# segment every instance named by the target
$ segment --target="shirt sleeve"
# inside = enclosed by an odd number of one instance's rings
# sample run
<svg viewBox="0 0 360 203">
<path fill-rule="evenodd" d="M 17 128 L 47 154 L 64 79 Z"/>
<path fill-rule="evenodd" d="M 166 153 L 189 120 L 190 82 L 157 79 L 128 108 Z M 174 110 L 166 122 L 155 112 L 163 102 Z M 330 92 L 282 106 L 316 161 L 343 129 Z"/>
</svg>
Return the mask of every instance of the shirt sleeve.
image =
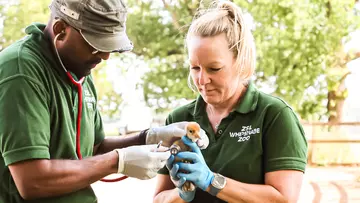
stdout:
<svg viewBox="0 0 360 203">
<path fill-rule="evenodd" d="M 95 141 L 94 145 L 97 145 L 101 143 L 105 138 L 105 133 L 104 131 L 102 119 L 100 113 L 98 109 L 96 110 L 95 119 Z"/>
<path fill-rule="evenodd" d="M 49 159 L 50 157 L 49 149 L 50 137 L 50 115 L 48 105 L 48 95 L 42 85 L 35 80 L 27 77 L 19 75 L 5 81 L 0 84 L 0 150 L 6 165 L 29 159 Z"/>
<path fill-rule="evenodd" d="M 265 172 L 268 172 L 280 170 L 298 170 L 303 172 L 305 171 L 307 156 L 307 143 L 303 129 L 297 117 L 293 111 L 289 107 L 285 107 L 279 112 L 271 122 L 264 133 L 263 141 L 264 153 L 264 168 Z"/>
</svg>

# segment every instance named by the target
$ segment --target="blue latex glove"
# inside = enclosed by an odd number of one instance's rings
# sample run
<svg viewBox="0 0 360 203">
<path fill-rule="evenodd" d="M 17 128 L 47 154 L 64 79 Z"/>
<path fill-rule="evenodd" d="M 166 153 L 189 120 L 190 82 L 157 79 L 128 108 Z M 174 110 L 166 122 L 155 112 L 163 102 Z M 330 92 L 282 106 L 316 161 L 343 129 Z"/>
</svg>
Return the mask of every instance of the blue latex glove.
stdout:
<svg viewBox="0 0 360 203">
<path fill-rule="evenodd" d="M 171 155 L 169 159 L 168 159 L 166 163 L 166 167 L 168 168 L 170 177 L 175 186 L 177 187 L 179 192 L 179 196 L 185 201 L 187 202 L 191 202 L 194 199 L 196 190 L 194 191 L 187 192 L 182 190 L 182 186 L 186 181 L 187 180 L 183 177 L 184 178 L 179 178 L 176 176 L 178 172 L 179 168 L 180 167 L 176 164 L 173 164 L 174 160 L 174 155 Z"/>
<path fill-rule="evenodd" d="M 193 163 L 185 163 L 179 162 L 175 164 L 174 164 L 173 168 L 175 168 L 178 170 L 184 170 L 188 172 L 189 173 L 184 173 L 178 172 L 176 175 L 178 179 L 186 178 L 185 179 L 185 180 L 193 182 L 195 185 L 205 191 L 213 180 L 214 176 L 213 172 L 208 167 L 198 146 L 185 136 L 183 136 L 182 141 L 192 149 L 192 152 L 179 152 L 176 156 L 181 159 L 184 159 L 189 160 Z"/>
</svg>

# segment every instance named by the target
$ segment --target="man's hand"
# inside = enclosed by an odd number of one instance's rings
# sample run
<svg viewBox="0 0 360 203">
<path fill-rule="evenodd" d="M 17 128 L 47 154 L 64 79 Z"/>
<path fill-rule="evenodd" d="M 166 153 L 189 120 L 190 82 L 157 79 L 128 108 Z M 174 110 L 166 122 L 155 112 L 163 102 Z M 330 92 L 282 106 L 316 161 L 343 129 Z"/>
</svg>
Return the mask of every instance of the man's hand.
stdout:
<svg viewBox="0 0 360 203">
<path fill-rule="evenodd" d="M 170 156 L 170 152 L 162 149 L 161 150 L 157 149 L 157 145 L 142 145 L 140 146 L 133 146 L 116 150 L 119 156 L 118 169 L 118 173 L 121 173 L 127 176 L 136 178 L 144 180 L 153 178 L 157 175 L 157 171 L 165 166 L 167 160 Z"/>
<path fill-rule="evenodd" d="M 146 144 L 156 144 L 162 141 L 162 145 L 166 147 L 170 147 L 174 141 L 179 140 L 182 136 L 186 135 L 186 127 L 189 122 L 183 121 L 185 122 L 179 122 L 170 124 L 166 126 L 157 127 L 153 128 L 150 128 L 146 137 Z M 200 137 L 202 137 L 198 140 L 197 144 L 200 149 L 204 149 L 208 147 L 209 141 L 208 137 L 203 129 L 201 129 L 200 132 Z"/>
</svg>

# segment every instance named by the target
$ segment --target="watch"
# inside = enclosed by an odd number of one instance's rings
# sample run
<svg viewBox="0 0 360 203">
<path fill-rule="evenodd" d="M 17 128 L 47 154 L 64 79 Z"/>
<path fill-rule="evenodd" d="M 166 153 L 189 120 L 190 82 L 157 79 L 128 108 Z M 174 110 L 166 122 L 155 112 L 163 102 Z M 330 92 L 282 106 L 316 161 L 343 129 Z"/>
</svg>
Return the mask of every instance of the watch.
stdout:
<svg viewBox="0 0 360 203">
<path fill-rule="evenodd" d="M 214 177 L 210 185 L 209 184 L 210 189 L 209 193 L 214 196 L 215 196 L 225 187 L 226 183 L 226 178 L 220 174 L 216 173 L 214 173 Z"/>
</svg>

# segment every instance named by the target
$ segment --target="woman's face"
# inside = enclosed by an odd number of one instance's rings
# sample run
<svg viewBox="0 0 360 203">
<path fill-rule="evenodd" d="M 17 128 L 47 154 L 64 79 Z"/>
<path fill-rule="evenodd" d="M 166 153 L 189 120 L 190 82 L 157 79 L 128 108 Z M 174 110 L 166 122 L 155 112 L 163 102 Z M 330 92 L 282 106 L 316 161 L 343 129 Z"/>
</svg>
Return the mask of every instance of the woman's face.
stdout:
<svg viewBox="0 0 360 203">
<path fill-rule="evenodd" d="M 216 36 L 210 37 L 190 36 L 187 41 L 190 66 L 190 75 L 193 81 L 205 102 L 214 105 L 220 105 L 227 101 L 236 94 L 240 87 L 240 79 L 234 66 L 235 60 L 233 53 L 228 49 L 228 42 L 224 33 Z"/>
</svg>

